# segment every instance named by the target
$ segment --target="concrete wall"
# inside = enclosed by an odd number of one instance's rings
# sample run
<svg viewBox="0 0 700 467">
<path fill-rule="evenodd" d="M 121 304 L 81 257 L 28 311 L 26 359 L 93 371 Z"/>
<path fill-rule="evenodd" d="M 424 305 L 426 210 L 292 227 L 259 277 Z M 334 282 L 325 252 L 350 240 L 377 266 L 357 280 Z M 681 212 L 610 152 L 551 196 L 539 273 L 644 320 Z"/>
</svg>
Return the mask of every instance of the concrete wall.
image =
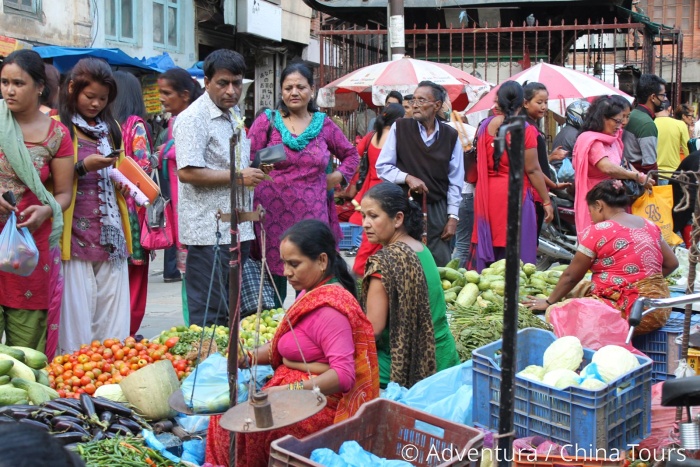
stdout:
<svg viewBox="0 0 700 467">
<path fill-rule="evenodd" d="M 91 32 L 92 22 L 87 0 L 64 0 L 60 1 L 44 0 L 42 4 L 42 11 L 40 17 L 31 17 L 6 11 L 0 2 L 0 9 L 4 10 L 0 14 L 0 30 L 3 35 L 14 38 L 49 45 L 89 47 L 91 42 Z"/>
<path fill-rule="evenodd" d="M 282 14 L 282 39 L 307 45 L 310 38 L 310 22 L 312 14 L 312 9 L 299 0 L 281 0 Z"/>
<path fill-rule="evenodd" d="M 188 69 L 196 60 L 194 4 L 193 0 L 180 0 L 179 46 L 175 48 L 165 47 L 153 42 L 153 2 L 149 0 L 136 1 L 137 9 L 134 26 L 136 38 L 134 43 L 124 42 L 105 38 L 105 0 L 96 0 L 97 10 L 95 21 L 97 25 L 96 38 L 94 47 L 118 47 L 129 55 L 139 58 L 155 56 L 167 52 L 178 66 Z"/>
</svg>

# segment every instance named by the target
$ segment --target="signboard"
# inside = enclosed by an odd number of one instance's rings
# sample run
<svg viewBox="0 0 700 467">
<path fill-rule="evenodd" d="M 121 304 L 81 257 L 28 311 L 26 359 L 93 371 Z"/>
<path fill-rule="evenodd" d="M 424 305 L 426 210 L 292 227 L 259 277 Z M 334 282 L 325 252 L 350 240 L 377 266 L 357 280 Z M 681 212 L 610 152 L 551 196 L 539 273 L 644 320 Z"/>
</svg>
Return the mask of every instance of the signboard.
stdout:
<svg viewBox="0 0 700 467">
<path fill-rule="evenodd" d="M 255 71 L 255 88 L 256 110 L 257 110 L 263 107 L 274 108 L 275 104 L 275 78 L 273 61 L 274 63 L 274 57 L 268 57 L 263 64 L 257 65 Z"/>
<path fill-rule="evenodd" d="M 162 107 L 159 98 L 159 89 L 157 83 L 157 77 L 154 75 L 151 75 L 142 77 L 142 93 L 145 106 L 148 114 L 158 114 L 162 112 Z"/>
<path fill-rule="evenodd" d="M 14 51 L 27 48 L 27 49 L 31 49 L 32 45 L 28 43 L 12 38 L 0 35 L 0 57 L 5 57 Z"/>
</svg>

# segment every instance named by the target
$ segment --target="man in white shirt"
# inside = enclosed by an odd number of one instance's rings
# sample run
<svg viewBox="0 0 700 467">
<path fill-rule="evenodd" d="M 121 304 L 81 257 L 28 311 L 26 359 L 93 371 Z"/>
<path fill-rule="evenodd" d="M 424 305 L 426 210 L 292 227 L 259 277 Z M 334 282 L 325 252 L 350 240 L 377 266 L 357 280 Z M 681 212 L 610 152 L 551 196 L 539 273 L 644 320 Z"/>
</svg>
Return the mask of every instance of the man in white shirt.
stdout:
<svg viewBox="0 0 700 467">
<path fill-rule="evenodd" d="M 231 150 L 235 151 L 236 171 L 242 175 L 246 194 L 238 196 L 237 203 L 241 210 L 252 211 L 252 189 L 263 179 L 264 172 L 250 167 L 250 142 L 246 137 L 243 120 L 238 104 L 241 95 L 245 61 L 239 53 L 224 48 L 209 54 L 204 63 L 204 80 L 206 92 L 178 116 L 174 128 L 179 183 L 179 197 L 178 208 L 180 241 L 188 247 L 185 276 L 190 323 L 202 326 L 211 324 L 228 325 L 227 295 L 220 292 L 228 289 L 230 223 L 218 222 L 218 230 L 220 234 L 219 263 L 214 271 L 213 284 L 210 298 L 208 292 L 213 269 L 217 239 L 216 211 L 229 212 L 231 203 L 230 195 L 231 185 L 230 170 Z M 247 259 L 254 234 L 251 221 L 238 224 L 242 263 Z M 232 137 L 235 145 L 231 145 Z"/>
</svg>

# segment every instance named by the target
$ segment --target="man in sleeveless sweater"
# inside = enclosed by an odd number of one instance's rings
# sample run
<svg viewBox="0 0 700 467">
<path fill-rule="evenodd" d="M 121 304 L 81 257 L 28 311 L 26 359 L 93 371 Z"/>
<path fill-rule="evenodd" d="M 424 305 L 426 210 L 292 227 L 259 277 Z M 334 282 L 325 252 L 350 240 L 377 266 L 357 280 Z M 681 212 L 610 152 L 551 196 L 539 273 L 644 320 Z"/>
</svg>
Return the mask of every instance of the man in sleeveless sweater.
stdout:
<svg viewBox="0 0 700 467">
<path fill-rule="evenodd" d="M 386 181 L 402 185 L 420 205 L 423 195 L 427 197 L 428 240 L 427 244 L 438 266 L 445 266 L 450 259 L 453 245 L 452 240 L 455 234 L 458 221 L 458 214 L 464 177 L 463 156 L 456 130 L 438 120 L 436 116 L 446 99 L 446 92 L 443 87 L 430 81 L 422 81 L 416 89 L 412 98 L 413 117 L 397 120 L 392 126 L 377 161 L 376 168 L 378 176 Z"/>
</svg>

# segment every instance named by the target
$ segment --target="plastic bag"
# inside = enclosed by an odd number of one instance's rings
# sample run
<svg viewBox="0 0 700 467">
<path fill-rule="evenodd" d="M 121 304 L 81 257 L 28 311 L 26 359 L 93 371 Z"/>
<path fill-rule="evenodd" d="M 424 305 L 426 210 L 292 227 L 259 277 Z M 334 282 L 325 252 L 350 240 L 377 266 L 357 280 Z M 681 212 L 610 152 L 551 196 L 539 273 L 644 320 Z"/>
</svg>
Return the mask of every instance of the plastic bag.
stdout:
<svg viewBox="0 0 700 467">
<path fill-rule="evenodd" d="M 32 236 L 28 229 L 25 226 L 18 230 L 15 212 L 11 212 L 5 225 L 0 235 L 0 271 L 15 274 L 22 276 L 29 276 L 37 266 L 39 258 L 39 252 Z"/>
<path fill-rule="evenodd" d="M 349 467 L 348 465 L 339 454 L 335 453 L 333 450 L 326 448 L 320 448 L 312 451 L 310 458 L 311 461 L 318 463 L 326 467 Z"/>
<path fill-rule="evenodd" d="M 378 467 L 411 467 L 411 464 L 407 462 L 399 460 L 389 460 L 381 458 L 365 450 L 355 441 L 346 441 L 341 446 L 339 450 L 340 457 L 345 461 L 348 466 L 357 467 L 375 466 Z"/>
<path fill-rule="evenodd" d="M 567 300 L 550 306 L 548 310 L 549 320 L 557 337 L 574 336 L 580 340 L 583 347 L 588 349 L 597 350 L 607 345 L 617 345 L 625 348 L 636 355 L 647 356 L 630 345 L 625 343 L 629 330 L 629 323 L 622 318 L 619 311 L 600 301 L 588 298 L 580 298 Z"/>
<path fill-rule="evenodd" d="M 175 419 L 176 423 L 186 431 L 191 434 L 206 432 L 211 417 L 207 416 L 187 415 L 181 414 L 183 415 L 176 416 Z"/>
<path fill-rule="evenodd" d="M 650 194 L 647 190 L 632 204 L 631 213 L 647 219 L 655 223 L 661 230 L 662 235 L 665 241 L 671 246 L 680 245 L 684 241 L 673 230 L 673 222 L 672 213 L 674 205 L 673 194 L 673 188 L 670 184 L 663 186 L 653 186 Z"/>
<path fill-rule="evenodd" d="M 205 440 L 201 439 L 193 439 L 188 441 L 184 441 L 182 446 L 183 448 L 183 452 L 180 458 L 184 461 L 191 462 L 196 465 L 200 465 L 204 462 L 205 458 Z"/>
<path fill-rule="evenodd" d="M 409 389 L 404 388 L 393 382 L 389 383 L 383 397 L 405 404 L 411 407 L 454 422 L 471 425 L 472 421 L 472 406 L 473 384 L 472 361 L 469 360 L 461 364 L 441 371 L 417 383 Z"/>
<path fill-rule="evenodd" d="M 572 163 L 568 157 L 562 160 L 561 166 L 557 172 L 557 177 L 560 182 L 571 182 L 574 180 L 575 172 Z"/>
<path fill-rule="evenodd" d="M 181 389 L 186 404 L 196 413 L 213 413 L 222 412 L 228 409 L 230 405 L 227 365 L 227 359 L 217 352 L 212 354 L 195 368 L 193 372 L 182 382 Z M 192 392 L 194 387 L 194 396 Z"/>
</svg>

